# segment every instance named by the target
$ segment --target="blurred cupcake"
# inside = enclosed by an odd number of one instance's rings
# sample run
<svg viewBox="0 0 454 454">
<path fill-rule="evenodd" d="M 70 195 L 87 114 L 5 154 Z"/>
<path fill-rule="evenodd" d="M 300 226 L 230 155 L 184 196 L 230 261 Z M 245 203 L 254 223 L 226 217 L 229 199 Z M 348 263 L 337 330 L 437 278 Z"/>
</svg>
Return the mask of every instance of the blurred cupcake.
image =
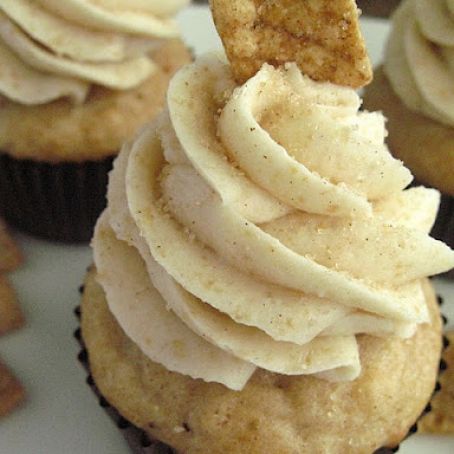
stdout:
<svg viewBox="0 0 454 454">
<path fill-rule="evenodd" d="M 104 207 L 107 176 L 113 158 L 119 151 L 124 141 L 132 137 L 138 128 L 157 114 L 163 105 L 169 79 L 178 68 L 190 60 L 189 53 L 179 38 L 178 28 L 171 17 L 188 2 L 184 0 L 150 2 L 139 0 L 112 1 L 72 0 L 1 0 L 0 8 L 0 212 L 8 221 L 24 231 L 45 238 L 62 241 L 88 241 L 92 234 L 94 222 Z"/>
<path fill-rule="evenodd" d="M 88 351 L 89 367 L 99 392 L 126 420 L 181 453 L 345 452 L 364 453 L 398 445 L 418 418 L 434 391 L 441 351 L 441 321 L 433 291 L 426 277 L 450 269 L 454 264 L 453 250 L 428 236 L 440 200 L 436 190 L 422 188 L 404 189 L 413 177 L 400 161 L 392 158 L 383 142 L 386 132 L 382 114 L 359 112 L 360 100 L 353 89 L 310 80 L 293 63 L 277 69 L 265 64 L 257 74 L 237 88 L 228 64 L 210 54 L 179 71 L 169 86 L 168 109 L 119 154 L 110 177 L 107 209 L 99 219 L 93 241 L 95 266 L 87 276 L 82 307 L 82 337 Z"/>
<path fill-rule="evenodd" d="M 387 46 L 383 67 L 377 69 L 373 83 L 366 89 L 364 103 L 365 108 L 371 110 L 382 110 L 388 119 L 389 143 L 391 152 L 408 166 L 419 182 L 437 189 L 442 193 L 440 211 L 432 233 L 435 237 L 444 241 L 454 248 L 454 32 L 454 2 L 447 0 L 404 0 L 392 18 L 392 29 Z"/>
</svg>

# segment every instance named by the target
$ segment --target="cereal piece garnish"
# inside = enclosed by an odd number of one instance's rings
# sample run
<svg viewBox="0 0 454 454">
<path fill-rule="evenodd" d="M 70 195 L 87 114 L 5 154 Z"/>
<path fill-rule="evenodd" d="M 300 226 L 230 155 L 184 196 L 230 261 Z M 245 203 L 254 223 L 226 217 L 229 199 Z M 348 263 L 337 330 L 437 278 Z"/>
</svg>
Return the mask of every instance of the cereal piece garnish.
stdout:
<svg viewBox="0 0 454 454">
<path fill-rule="evenodd" d="M 16 269 L 22 262 L 23 258 L 21 252 L 10 235 L 3 221 L 0 219 L 0 272 L 12 271 Z"/>
<path fill-rule="evenodd" d="M 328 81 L 336 84 L 358 88 L 370 82 L 372 78 L 371 66 L 359 25 L 359 12 L 354 0 L 315 0 L 311 1 L 291 0 L 209 0 L 215 23 L 222 40 L 236 80 L 240 85 L 256 74 L 264 62 L 275 65 L 280 65 L 290 62 L 296 62 L 303 73 L 318 81 Z"/>
<path fill-rule="evenodd" d="M 4 276 L 0 276 L 0 336 L 23 326 L 24 322 L 23 316 L 18 304 L 15 292 L 8 281 Z"/>
<path fill-rule="evenodd" d="M 15 292 L 8 280 L 4 275 L 0 274 L 0 336 L 19 328 L 24 324 L 24 319 L 18 304 Z M 21 384 L 0 361 L 0 418 L 6 415 L 12 411 L 24 400 L 25 394 L 24 390 Z M 0 218 L 0 273 L 11 271 L 17 268 L 22 261 L 22 255 L 18 247 L 14 242 L 7 230 L 6 226 Z"/>
</svg>

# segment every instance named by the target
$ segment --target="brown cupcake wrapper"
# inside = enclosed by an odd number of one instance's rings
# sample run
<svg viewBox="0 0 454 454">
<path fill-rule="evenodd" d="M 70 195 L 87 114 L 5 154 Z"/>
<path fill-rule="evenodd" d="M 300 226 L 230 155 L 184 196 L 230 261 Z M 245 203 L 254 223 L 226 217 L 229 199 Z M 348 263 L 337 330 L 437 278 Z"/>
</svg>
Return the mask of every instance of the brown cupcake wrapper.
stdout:
<svg viewBox="0 0 454 454">
<path fill-rule="evenodd" d="M 454 197 L 445 194 L 441 194 L 441 199 L 439 211 L 434 225 L 431 232 L 431 236 L 446 243 L 450 247 L 454 249 Z M 443 277 L 454 279 L 454 269 L 444 274 L 441 276 Z M 414 180 L 411 186 L 427 186 L 426 184 L 416 180 Z"/>
<path fill-rule="evenodd" d="M 158 440 L 154 440 L 143 430 L 135 426 L 123 417 L 120 414 L 104 397 L 99 391 L 91 374 L 88 358 L 88 353 L 85 347 L 81 334 L 80 326 L 74 333 L 74 336 L 80 345 L 81 349 L 78 355 L 78 359 L 88 373 L 86 381 L 99 400 L 99 404 L 111 418 L 122 432 L 123 435 L 134 454 L 179 454 L 174 449 Z M 420 419 L 432 410 L 430 401 L 414 424 L 410 428 L 404 439 L 405 440 L 418 431 L 418 423 Z M 373 454 L 389 454 L 399 452 L 400 445 L 393 447 L 383 447 L 376 450 Z M 441 358 L 439 366 L 439 375 L 443 373 L 447 368 L 447 363 Z M 437 380 L 431 400 L 441 389 L 441 383 Z M 449 346 L 449 341 L 447 337 L 443 335 L 443 351 Z M 78 306 L 74 311 L 77 318 L 80 319 L 80 307 Z M 440 307 L 443 303 L 443 298 L 438 295 L 437 300 Z M 447 318 L 442 314 L 443 325 L 447 324 Z M 83 284 L 78 290 L 82 294 L 84 290 Z"/>
<path fill-rule="evenodd" d="M 81 349 L 77 357 L 78 360 L 83 366 L 88 373 L 86 382 L 97 397 L 99 404 L 114 422 L 121 431 L 131 449 L 134 454 L 178 454 L 172 448 L 156 440 L 151 439 L 146 432 L 135 426 L 123 417 L 120 414 L 104 397 L 100 392 L 92 378 L 88 360 L 88 354 L 81 336 L 81 331 L 79 327 L 75 332 L 74 336 L 80 344 Z M 80 319 L 80 309 L 78 306 L 73 313 Z M 83 285 L 79 290 L 83 293 Z"/>
<path fill-rule="evenodd" d="M 442 194 L 439 212 L 436 221 L 432 230 L 431 235 L 444 242 L 450 247 L 454 249 L 454 197 Z M 454 269 L 442 275 L 447 278 L 454 279 Z"/>
<path fill-rule="evenodd" d="M 29 160 L 20 160 L 0 152 L 0 213 L 11 225 L 24 232 L 44 239 L 69 243 L 86 242 L 90 241 L 96 220 L 106 205 L 106 193 L 108 174 L 112 167 L 113 157 L 98 161 L 88 161 L 81 163 L 63 163 L 53 164 Z"/>
</svg>

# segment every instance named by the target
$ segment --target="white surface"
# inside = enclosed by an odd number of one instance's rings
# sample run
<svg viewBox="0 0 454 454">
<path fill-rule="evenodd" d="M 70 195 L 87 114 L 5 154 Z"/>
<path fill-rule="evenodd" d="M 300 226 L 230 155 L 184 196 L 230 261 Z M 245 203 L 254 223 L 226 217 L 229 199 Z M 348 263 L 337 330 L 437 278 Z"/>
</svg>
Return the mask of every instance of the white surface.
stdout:
<svg viewBox="0 0 454 454">
<path fill-rule="evenodd" d="M 27 328 L 0 340 L 0 355 L 23 381 L 28 393 L 28 402 L 24 407 L 0 422 L 0 454 L 60 454 L 64 452 L 78 454 L 126 454 L 130 452 L 120 432 L 100 407 L 85 382 L 85 373 L 75 358 L 80 348 L 71 335 L 78 325 L 72 311 L 79 302 L 78 288 L 83 279 L 85 269 L 91 262 L 91 253 L 88 247 L 66 247 L 38 241 L 20 235 L 19 239 L 27 259 L 25 265 L 12 276 L 27 318 Z M 220 43 L 206 9 L 202 7 L 193 7 L 181 15 L 181 22 L 186 39 L 199 53 L 219 47 Z M 414 436 L 402 445 L 400 454 L 425 454 L 431 451 L 437 454 L 452 454 L 454 450 L 454 437 L 430 437 Z M 379 60 L 387 30 L 386 22 L 364 20 L 364 30 L 374 63 Z M 437 288 L 446 298 L 444 310 L 454 322 L 454 284 L 437 281 Z"/>
</svg>

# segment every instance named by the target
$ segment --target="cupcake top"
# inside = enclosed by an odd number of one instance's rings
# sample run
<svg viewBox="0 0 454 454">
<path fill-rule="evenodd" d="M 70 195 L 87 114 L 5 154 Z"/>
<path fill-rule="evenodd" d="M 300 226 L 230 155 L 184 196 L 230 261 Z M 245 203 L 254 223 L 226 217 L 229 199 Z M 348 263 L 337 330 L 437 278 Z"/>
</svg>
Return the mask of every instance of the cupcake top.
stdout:
<svg viewBox="0 0 454 454">
<path fill-rule="evenodd" d="M 360 100 L 352 89 L 314 81 L 303 75 L 294 63 L 277 68 L 265 64 L 256 75 L 237 88 L 230 67 L 217 55 L 206 55 L 179 72 L 169 87 L 167 111 L 120 154 L 110 180 L 107 210 L 99 221 L 93 243 L 99 282 L 105 290 L 109 307 L 126 334 L 154 361 L 173 371 L 208 381 L 216 381 L 232 389 L 241 390 L 257 367 L 285 375 L 313 375 L 330 380 L 354 380 L 362 370 L 356 336 L 363 335 L 412 337 L 417 325 L 430 320 L 421 286 L 421 278 L 445 271 L 454 266 L 454 254 L 448 247 L 428 236 L 438 208 L 439 192 L 423 188 L 404 190 L 412 178 L 410 172 L 388 152 L 384 117 L 378 113 L 359 112 Z"/>
<path fill-rule="evenodd" d="M 117 90 L 124 90 L 137 87 L 157 69 L 149 53 L 162 46 L 162 41 L 179 36 L 179 31 L 172 17 L 188 0 L 153 1 L 141 0 L 33 0 L 0 0 L 0 94 L 17 103 L 29 105 L 45 104 L 61 97 L 68 97 L 78 104 L 84 101 L 92 84 L 98 85 Z"/>
<path fill-rule="evenodd" d="M 454 0 L 404 0 L 392 18 L 392 30 L 387 47 L 384 68 L 394 90 L 409 109 L 423 114 L 437 121 L 449 126 L 454 126 Z"/>
</svg>

